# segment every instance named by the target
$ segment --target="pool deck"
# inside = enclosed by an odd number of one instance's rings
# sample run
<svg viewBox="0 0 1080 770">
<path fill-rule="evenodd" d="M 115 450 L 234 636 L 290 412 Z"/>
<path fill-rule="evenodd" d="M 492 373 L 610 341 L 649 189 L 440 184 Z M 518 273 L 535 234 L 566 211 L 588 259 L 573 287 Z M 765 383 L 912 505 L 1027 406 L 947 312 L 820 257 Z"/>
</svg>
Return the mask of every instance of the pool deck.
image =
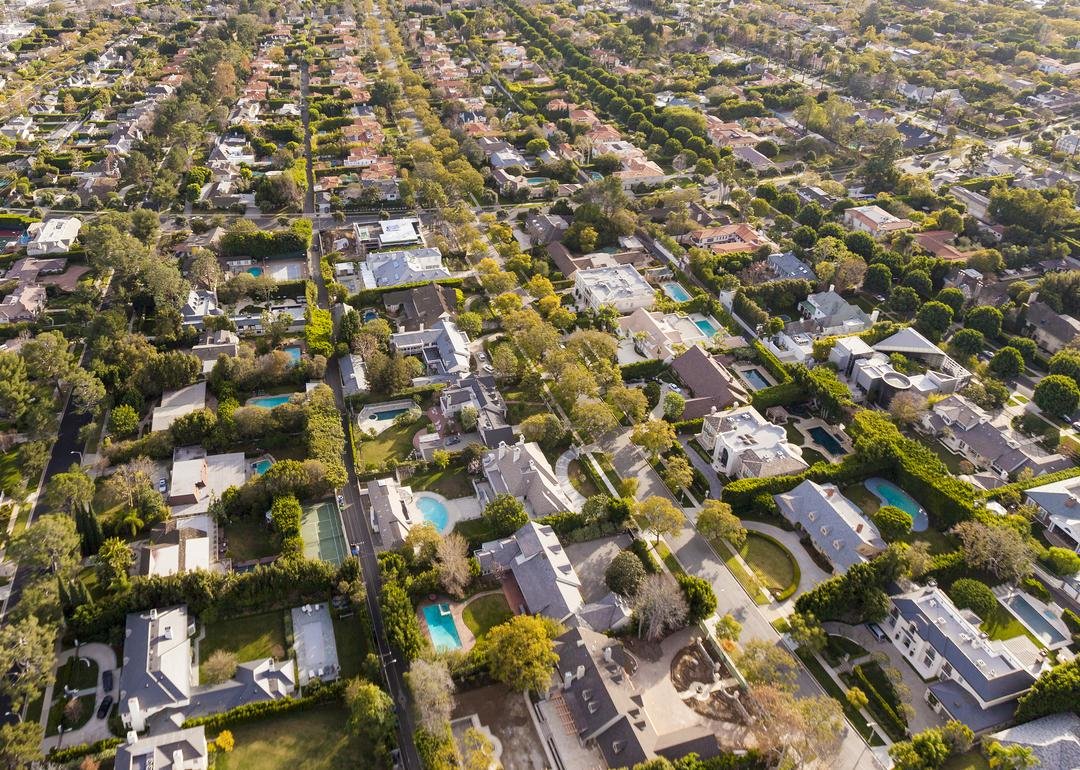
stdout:
<svg viewBox="0 0 1080 770">
<path fill-rule="evenodd" d="M 366 405 L 357 415 L 356 419 L 358 428 L 364 431 L 373 431 L 377 434 L 384 431 L 393 425 L 393 419 L 379 420 L 375 416 L 381 413 L 401 409 L 412 409 L 417 405 L 411 400 L 402 399 L 398 400 Z"/>
<path fill-rule="evenodd" d="M 464 622 L 462 616 L 464 608 L 468 602 L 461 602 L 445 596 L 437 597 L 433 600 L 429 599 L 421 602 L 415 611 L 426 636 L 434 649 L 434 645 L 424 612 L 424 607 L 449 604 L 451 612 L 461 645 L 458 649 L 462 651 L 468 651 L 475 645 L 476 639 Z M 470 597 L 469 601 L 477 597 Z"/>
<path fill-rule="evenodd" d="M 853 443 L 841 427 L 831 425 L 819 418 L 796 418 L 794 425 L 796 429 L 805 439 L 804 445 L 819 451 L 832 462 L 839 462 L 845 455 L 853 452 Z M 844 451 L 843 453 L 837 454 L 831 452 L 816 441 L 810 433 L 812 429 L 818 427 L 824 429 L 838 441 Z"/>
<path fill-rule="evenodd" d="M 993 592 L 998 599 L 1000 604 L 1030 632 L 1051 650 L 1062 648 L 1071 644 L 1072 633 L 1061 618 L 1062 609 L 1054 604 L 1047 604 L 1038 599 L 1025 591 L 1016 590 L 1006 585 L 994 587 Z M 1057 640 L 1045 638 L 1040 629 L 1033 628 L 1023 616 L 1017 612 L 1008 600 L 1021 597 L 1030 607 L 1040 614 L 1043 620 L 1057 632 L 1062 637 Z M 1054 617 L 1047 617 L 1048 613 Z"/>
</svg>

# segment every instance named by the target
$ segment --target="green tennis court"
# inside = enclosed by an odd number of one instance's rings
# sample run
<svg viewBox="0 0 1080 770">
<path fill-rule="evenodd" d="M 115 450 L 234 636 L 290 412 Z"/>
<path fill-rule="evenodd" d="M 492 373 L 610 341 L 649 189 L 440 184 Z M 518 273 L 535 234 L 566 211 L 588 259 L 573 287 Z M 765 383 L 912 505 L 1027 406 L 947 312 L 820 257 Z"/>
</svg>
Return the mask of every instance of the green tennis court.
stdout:
<svg viewBox="0 0 1080 770">
<path fill-rule="evenodd" d="M 301 536 L 304 542 L 304 553 L 307 558 L 324 560 L 339 566 L 347 556 L 348 552 L 339 514 L 333 502 L 322 502 L 304 508 L 301 523 Z"/>
</svg>

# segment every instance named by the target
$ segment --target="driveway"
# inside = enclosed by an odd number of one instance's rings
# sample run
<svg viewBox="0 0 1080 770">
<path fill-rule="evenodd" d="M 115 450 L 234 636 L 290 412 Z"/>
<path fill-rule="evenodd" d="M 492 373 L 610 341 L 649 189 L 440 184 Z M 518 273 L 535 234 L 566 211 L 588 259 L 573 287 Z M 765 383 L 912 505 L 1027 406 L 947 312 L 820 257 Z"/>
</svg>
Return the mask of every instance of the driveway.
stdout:
<svg viewBox="0 0 1080 770">
<path fill-rule="evenodd" d="M 694 468 L 701 472 L 708 482 L 710 490 L 709 497 L 717 500 L 721 499 L 723 489 L 723 485 L 715 471 L 712 467 L 690 444 L 690 439 L 680 437 L 679 440 L 691 462 Z"/>
<path fill-rule="evenodd" d="M 618 553 L 628 548 L 633 540 L 630 536 L 625 534 L 565 546 L 565 551 L 582 583 L 582 593 L 586 603 L 597 601 L 609 592 L 605 579 L 605 570 Z"/>
<path fill-rule="evenodd" d="M 630 442 L 630 430 L 625 430 L 611 437 L 609 444 L 605 447 L 611 454 L 613 466 L 622 478 L 638 478 L 637 499 L 643 499 L 656 495 L 662 496 L 674 501 L 673 497 L 661 478 L 650 465 L 640 448 Z"/>
<path fill-rule="evenodd" d="M 108 714 L 103 720 L 97 717 L 96 709 L 106 694 L 102 686 L 102 673 L 108 670 L 116 670 L 116 657 L 113 651 L 108 645 L 97 643 L 89 643 L 79 646 L 79 657 L 93 660 L 98 666 L 98 678 L 95 687 L 79 691 L 79 697 L 94 693 L 94 710 L 86 724 L 77 730 L 66 732 L 62 736 L 51 736 L 44 739 L 42 746 L 44 753 L 60 745 L 70 746 L 85 743 L 92 743 L 112 736 L 108 726 Z M 75 655 L 75 648 L 63 651 L 57 658 L 56 665 L 57 669 Z M 42 708 L 42 727 L 46 727 L 49 708 Z M 51 703 L 54 688 L 50 686 L 45 693 L 46 703 Z M 114 675 L 113 694 L 115 699 L 115 690 L 118 680 L 118 671 Z"/>
<path fill-rule="evenodd" d="M 576 448 L 572 447 L 558 457 L 555 467 L 555 473 L 565 493 L 576 511 L 580 511 L 586 502 L 586 498 L 574 488 L 569 475 L 569 465 L 579 456 Z"/>
</svg>

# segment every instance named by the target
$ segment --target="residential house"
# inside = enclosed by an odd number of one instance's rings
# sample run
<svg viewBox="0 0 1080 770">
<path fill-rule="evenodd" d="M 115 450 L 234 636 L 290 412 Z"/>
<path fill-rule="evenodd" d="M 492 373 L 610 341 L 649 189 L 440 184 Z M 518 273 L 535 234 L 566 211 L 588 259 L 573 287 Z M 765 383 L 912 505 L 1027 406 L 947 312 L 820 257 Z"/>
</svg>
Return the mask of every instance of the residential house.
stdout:
<svg viewBox="0 0 1080 770">
<path fill-rule="evenodd" d="M 183 416 L 206 407 L 207 382 L 203 381 L 186 387 L 163 393 L 160 405 L 153 409 L 151 428 L 153 432 L 168 430 L 172 423 Z"/>
<path fill-rule="evenodd" d="M 923 680 L 929 682 L 923 696 L 936 711 L 964 723 L 977 733 L 985 732 L 1013 719 L 1018 698 L 1030 689 L 1042 667 L 1042 658 L 1029 670 L 1003 641 L 990 641 L 979 627 L 981 620 L 971 612 L 959 610 L 945 592 L 934 584 L 890 597 L 891 611 L 882 626 L 893 644 Z"/>
<path fill-rule="evenodd" d="M 837 367 L 839 376 L 848 382 L 856 399 L 886 408 L 897 393 L 908 391 L 924 396 L 939 393 L 949 394 L 961 390 L 971 381 L 971 373 L 913 328 L 907 327 L 871 347 L 858 336 L 839 337 L 830 352 L 829 360 Z M 908 373 L 897 371 L 890 362 L 892 354 L 900 354 L 906 358 L 926 365 L 927 369 L 920 373 Z"/>
<path fill-rule="evenodd" d="M 506 404 L 498 390 L 494 376 L 489 375 L 471 374 L 444 389 L 439 394 L 440 411 L 447 418 L 457 417 L 466 406 L 476 409 L 477 417 L 476 430 L 484 444 L 490 448 L 495 448 L 504 443 L 513 443 L 515 434 L 513 428 L 506 421 Z"/>
<path fill-rule="evenodd" d="M 395 549 L 403 543 L 413 525 L 425 521 L 417 505 L 415 497 L 411 488 L 400 484 L 396 478 L 388 477 L 368 482 L 366 488 L 372 526 L 379 536 L 384 549 Z"/>
<path fill-rule="evenodd" d="M 492 451 L 485 454 L 482 463 L 483 472 L 493 495 L 511 494 L 523 503 L 531 516 L 537 518 L 560 512 L 576 510 L 570 499 L 538 444 L 526 441 L 522 438 L 515 444 L 501 444 Z"/>
<path fill-rule="evenodd" d="M 413 331 L 430 327 L 439 321 L 452 318 L 458 307 L 457 290 L 453 287 L 440 286 L 433 283 L 383 294 L 383 304 L 400 331 Z"/>
<path fill-rule="evenodd" d="M 655 162 L 643 156 L 633 156 L 622 158 L 623 166 L 621 170 L 615 172 L 614 176 L 620 179 L 624 190 L 628 191 L 636 187 L 651 187 L 662 184 L 666 178 L 664 170 Z"/>
<path fill-rule="evenodd" d="M 706 115 L 706 130 L 711 140 L 718 146 L 735 148 L 756 146 L 763 138 L 745 129 L 738 122 L 726 122 L 712 115 Z"/>
<path fill-rule="evenodd" d="M 0 323 L 14 323 L 37 320 L 46 307 L 47 301 L 47 292 L 44 286 L 21 283 L 9 294 L 0 299 Z"/>
<path fill-rule="evenodd" d="M 767 264 L 772 273 L 780 280 L 791 279 L 798 279 L 816 282 L 817 277 L 812 268 L 803 261 L 795 256 L 792 252 L 770 254 L 767 259 Z"/>
<path fill-rule="evenodd" d="M 1045 303 L 1037 299 L 1038 293 L 1033 293 L 1026 309 L 1025 319 L 1029 331 L 1040 347 L 1049 352 L 1056 352 L 1064 347 L 1080 335 L 1080 320 L 1063 313 L 1058 313 Z"/>
<path fill-rule="evenodd" d="M 1038 444 L 1038 439 L 1020 434 L 1011 427 L 1008 412 L 992 418 L 989 414 L 960 394 L 953 394 L 935 404 L 923 419 L 922 427 L 937 437 L 951 451 L 959 454 L 978 467 L 991 470 L 1002 478 L 1014 477 L 1026 468 L 1038 475 L 1071 468 L 1073 462 L 1059 454 L 1046 452 Z"/>
<path fill-rule="evenodd" d="M 717 253 L 724 254 L 740 252 L 754 252 L 763 246 L 775 246 L 769 239 L 744 222 L 727 225 L 695 229 L 678 239 L 684 243 L 696 247 L 709 249 Z"/>
<path fill-rule="evenodd" d="M 1074 711 L 1045 716 L 989 735 L 987 740 L 998 743 L 1007 748 L 1015 746 L 1028 749 L 1037 761 L 1037 768 L 1080 768 L 1080 717 Z"/>
<path fill-rule="evenodd" d="M 676 759 L 692 753 L 705 760 L 721 754 L 721 747 L 713 730 L 705 724 L 696 724 L 662 732 L 655 726 L 653 716 L 648 713 L 643 695 L 644 682 L 636 683 L 637 661 L 618 640 L 584 627 L 576 627 L 569 630 L 555 640 L 558 663 L 558 684 L 549 692 L 544 706 L 550 707 L 549 717 L 568 713 L 581 744 L 599 750 L 608 768 L 627 767 L 661 757 Z"/>
<path fill-rule="evenodd" d="M 842 494 L 835 484 L 819 484 L 810 480 L 805 480 L 789 492 L 774 495 L 780 514 L 790 522 L 806 533 L 816 550 L 828 560 L 837 574 L 844 572 L 851 566 L 874 557 L 885 549 L 885 544 L 875 525 L 862 515 L 861 510 Z"/>
<path fill-rule="evenodd" d="M 223 355 L 234 357 L 239 354 L 239 338 L 236 333 L 228 330 L 205 331 L 200 339 L 199 344 L 193 346 L 191 352 L 203 362 L 203 374 L 208 374 L 216 364 L 219 357 Z"/>
<path fill-rule="evenodd" d="M 370 391 L 366 375 L 366 366 L 362 357 L 358 355 L 348 355 L 339 358 L 338 363 L 343 395 L 347 398 L 351 396 Z"/>
<path fill-rule="evenodd" d="M 168 494 L 166 501 L 172 508 L 172 517 L 176 519 L 207 514 L 212 501 L 219 498 L 229 487 L 241 487 L 247 479 L 247 465 L 243 452 L 209 455 L 201 448 L 179 449 L 175 452 Z"/>
<path fill-rule="evenodd" d="M 181 308 L 182 326 L 189 326 L 201 331 L 203 330 L 204 317 L 224 316 L 224 310 L 219 307 L 216 291 L 207 289 L 190 289 L 186 303 Z"/>
<path fill-rule="evenodd" d="M 401 248 L 418 244 L 423 246 L 423 237 L 419 220 L 414 218 L 384 220 L 371 224 L 353 224 L 355 242 L 362 253 L 368 249 L 378 249 Z"/>
<path fill-rule="evenodd" d="M 723 412 L 712 411 L 703 418 L 702 430 L 698 435 L 699 444 L 712 456 L 712 466 L 717 472 L 729 477 L 762 477 L 798 473 L 808 467 L 799 448 L 788 442 L 785 428 L 769 422 L 752 406 L 744 406 Z"/>
<path fill-rule="evenodd" d="M 32 116 L 26 115 L 12 118 L 0 128 L 0 134 L 6 138 L 15 142 L 22 141 L 29 141 L 33 138 L 35 131 L 34 120 Z"/>
<path fill-rule="evenodd" d="M 387 251 L 369 253 L 365 262 L 360 264 L 360 275 L 365 288 L 382 288 L 423 281 L 433 281 L 450 277 L 451 273 L 443 263 L 442 254 L 437 248 L 424 247 L 412 249 Z"/>
<path fill-rule="evenodd" d="M 655 301 L 655 291 L 632 265 L 619 264 L 613 266 L 579 270 L 574 273 L 574 294 L 580 306 L 597 310 L 606 305 L 615 307 L 621 315 L 630 313 L 637 309 L 651 307 Z"/>
<path fill-rule="evenodd" d="M 27 229 L 29 240 L 26 246 L 27 256 L 40 256 L 67 253 L 72 249 L 79 234 L 82 223 L 78 218 L 73 217 L 48 219 L 42 222 L 31 223 Z"/>
<path fill-rule="evenodd" d="M 753 147 L 737 147 L 732 151 L 736 161 L 747 166 L 758 173 L 769 169 L 775 168 L 773 161 Z"/>
<path fill-rule="evenodd" d="M 698 326 L 685 315 L 655 311 L 638 308 L 629 315 L 621 317 L 618 322 L 620 336 L 632 340 L 636 351 L 645 358 L 662 360 L 667 362 L 690 347 L 709 340 Z"/>
<path fill-rule="evenodd" d="M 570 226 L 565 217 L 540 212 L 530 214 L 525 221 L 525 230 L 530 237 L 534 245 L 546 245 L 560 240 Z"/>
<path fill-rule="evenodd" d="M 860 308 L 847 302 L 841 295 L 830 289 L 829 291 L 811 294 L 803 301 L 799 303 L 799 308 L 810 327 L 810 331 L 820 335 L 852 334 L 864 331 L 872 326 L 875 317 L 868 315 Z"/>
<path fill-rule="evenodd" d="M 136 574 L 143 576 L 165 576 L 198 570 L 210 570 L 213 561 L 210 542 L 210 534 L 206 530 L 184 525 L 171 519 L 155 526 L 146 541 L 137 544 L 135 548 L 136 560 L 134 568 Z"/>
<path fill-rule="evenodd" d="M 1074 477 L 1029 488 L 1025 493 L 1027 499 L 1038 507 L 1037 517 L 1045 526 L 1047 535 L 1080 554 L 1080 477 Z"/>
<path fill-rule="evenodd" d="M 749 403 L 749 397 L 743 385 L 713 356 L 700 346 L 692 346 L 673 360 L 671 366 L 683 384 L 687 396 L 682 418 L 686 420 L 702 418 L 714 411 L 719 412 L 739 403 Z"/>
<path fill-rule="evenodd" d="M 125 727 L 137 733 L 146 729 L 146 720 L 161 711 L 187 706 L 190 701 L 195 676 L 191 651 L 190 637 L 194 634 L 194 624 L 189 625 L 187 608 L 182 605 L 162 610 L 154 609 L 145 612 L 129 614 L 126 619 L 118 702 L 119 714 Z"/>
<path fill-rule="evenodd" d="M 963 205 L 969 214 L 979 221 L 985 223 L 990 222 L 988 213 L 990 202 L 988 197 L 980 193 L 958 186 L 953 186 L 949 188 L 949 194 L 958 200 Z"/>
<path fill-rule="evenodd" d="M 462 376 L 468 373 L 470 368 L 470 356 L 467 337 L 452 320 L 443 319 L 436 322 L 429 328 L 392 334 L 390 338 L 390 347 L 406 356 L 415 355 L 426 365 L 429 376 Z"/>
<path fill-rule="evenodd" d="M 208 770 L 209 752 L 204 727 L 200 726 L 177 730 L 133 740 L 131 735 L 127 742 L 117 747 L 113 764 L 114 770 Z"/>
<path fill-rule="evenodd" d="M 907 219 L 902 219 L 895 216 L 876 205 L 866 205 L 850 208 L 845 210 L 843 217 L 844 224 L 853 229 L 867 233 L 876 238 L 889 234 L 914 227 L 915 223 Z"/>
</svg>

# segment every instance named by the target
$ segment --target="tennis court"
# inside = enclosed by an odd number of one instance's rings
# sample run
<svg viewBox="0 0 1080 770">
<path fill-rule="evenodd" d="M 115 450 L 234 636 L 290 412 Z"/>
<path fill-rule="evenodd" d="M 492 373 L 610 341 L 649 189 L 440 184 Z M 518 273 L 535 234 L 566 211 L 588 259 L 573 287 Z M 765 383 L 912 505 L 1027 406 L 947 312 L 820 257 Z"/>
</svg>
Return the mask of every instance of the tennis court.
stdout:
<svg viewBox="0 0 1080 770">
<path fill-rule="evenodd" d="M 301 523 L 301 536 L 304 542 L 304 553 L 307 558 L 324 560 L 338 566 L 345 560 L 348 553 L 340 517 L 333 501 L 320 503 L 304 508 Z"/>
</svg>

